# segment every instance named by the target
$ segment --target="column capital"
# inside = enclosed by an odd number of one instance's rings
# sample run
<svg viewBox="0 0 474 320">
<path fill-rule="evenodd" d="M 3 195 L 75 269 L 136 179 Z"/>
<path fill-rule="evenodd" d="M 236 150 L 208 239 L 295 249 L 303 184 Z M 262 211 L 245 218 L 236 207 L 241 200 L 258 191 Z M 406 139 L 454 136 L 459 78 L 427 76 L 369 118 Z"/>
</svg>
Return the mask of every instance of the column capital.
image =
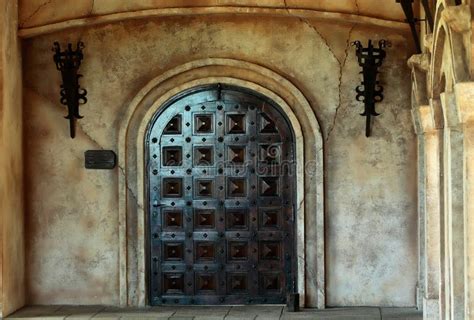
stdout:
<svg viewBox="0 0 474 320">
<path fill-rule="evenodd" d="M 455 102 L 457 110 L 459 117 L 459 122 L 463 124 L 474 124 L 474 82 L 464 82 L 455 84 L 454 90 L 455 98 Z"/>
<path fill-rule="evenodd" d="M 454 32 L 463 33 L 471 31 L 471 11 L 469 5 L 459 5 L 457 6 L 449 6 L 444 9 L 441 14 L 441 17 Z"/>
<path fill-rule="evenodd" d="M 410 57 L 407 62 L 408 66 L 412 69 L 416 68 L 425 72 L 429 72 L 428 71 L 430 67 L 430 55 L 427 53 L 422 53 L 420 54 L 415 54 Z"/>
</svg>

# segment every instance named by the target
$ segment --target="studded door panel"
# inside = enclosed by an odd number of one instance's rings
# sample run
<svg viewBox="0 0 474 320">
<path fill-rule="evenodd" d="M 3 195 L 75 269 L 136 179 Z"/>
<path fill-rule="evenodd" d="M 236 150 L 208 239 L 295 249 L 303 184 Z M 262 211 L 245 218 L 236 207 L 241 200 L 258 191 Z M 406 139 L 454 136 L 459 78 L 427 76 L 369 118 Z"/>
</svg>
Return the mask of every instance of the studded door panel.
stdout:
<svg viewBox="0 0 474 320">
<path fill-rule="evenodd" d="M 293 137 L 287 121 L 273 103 L 255 95 L 230 87 L 212 86 L 190 94 L 171 103 L 155 120 L 150 129 L 147 143 L 148 165 L 150 252 L 150 304 L 245 304 L 284 303 L 288 292 L 294 289 L 296 260 L 294 254 L 294 192 L 295 186 Z"/>
</svg>

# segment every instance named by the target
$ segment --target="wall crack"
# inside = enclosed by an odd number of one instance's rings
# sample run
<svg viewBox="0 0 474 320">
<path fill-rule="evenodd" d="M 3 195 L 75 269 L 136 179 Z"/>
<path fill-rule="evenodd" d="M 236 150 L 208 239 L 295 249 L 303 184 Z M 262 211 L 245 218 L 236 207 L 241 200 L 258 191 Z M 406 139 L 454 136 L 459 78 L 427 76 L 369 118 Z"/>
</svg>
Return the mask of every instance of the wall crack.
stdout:
<svg viewBox="0 0 474 320">
<path fill-rule="evenodd" d="M 22 27 L 31 19 L 44 7 L 50 4 L 53 0 L 48 0 L 40 5 L 26 18 L 19 23 L 20 28 Z"/>
<path fill-rule="evenodd" d="M 326 46 L 341 67 L 341 63 L 332 49 L 327 40 L 317 29 L 317 28 L 306 19 L 297 15 L 293 14 L 287 4 L 287 0 L 283 0 L 285 8 L 289 15 L 296 18 L 313 30 L 324 42 Z"/>
<path fill-rule="evenodd" d="M 355 27 L 355 23 L 349 31 L 347 40 L 346 41 L 346 46 L 344 54 L 344 59 L 340 65 L 340 70 L 338 80 L 339 84 L 338 85 L 339 91 L 338 98 L 339 102 L 334 115 L 331 125 L 328 130 L 328 133 L 325 140 L 326 144 L 329 141 L 331 134 L 335 127 L 340 108 L 342 107 L 342 85 L 343 69 L 346 63 L 351 45 L 350 38 L 351 40 L 352 33 Z"/>
</svg>

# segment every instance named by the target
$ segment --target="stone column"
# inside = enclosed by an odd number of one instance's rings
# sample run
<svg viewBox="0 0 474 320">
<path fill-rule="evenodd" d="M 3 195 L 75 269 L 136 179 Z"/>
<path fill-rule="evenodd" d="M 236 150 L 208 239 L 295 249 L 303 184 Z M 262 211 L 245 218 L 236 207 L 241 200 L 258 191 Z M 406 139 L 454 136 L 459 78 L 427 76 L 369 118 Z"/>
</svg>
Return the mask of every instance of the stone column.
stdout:
<svg viewBox="0 0 474 320">
<path fill-rule="evenodd" d="M 439 300 L 440 296 L 441 262 L 441 231 L 440 227 L 441 215 L 441 160 L 440 156 L 442 145 L 442 122 L 439 118 L 439 114 L 433 110 L 432 106 L 426 105 L 418 107 L 421 126 L 423 130 L 424 144 L 425 155 L 424 153 L 425 167 L 420 169 L 424 170 L 425 180 L 425 244 L 425 291 L 423 299 L 424 319 L 430 320 L 441 319 L 440 314 L 440 304 Z"/>
<path fill-rule="evenodd" d="M 459 119 L 462 126 L 464 138 L 463 149 L 463 202 L 464 242 L 464 266 L 465 270 L 464 281 L 464 291 L 466 304 L 465 311 L 465 319 L 474 320 L 474 82 L 460 83 L 455 85 L 455 92 L 456 106 L 459 113 Z"/>
<path fill-rule="evenodd" d="M 423 310 L 423 298 L 425 295 L 425 233 L 425 177 L 425 151 L 423 130 L 421 126 L 418 108 L 414 107 L 412 110 L 412 118 L 414 123 L 415 133 L 417 136 L 417 147 L 418 159 L 417 166 L 418 204 L 418 278 L 416 292 L 416 305 L 419 310 Z"/>
<path fill-rule="evenodd" d="M 442 93 L 441 98 L 444 120 L 444 191 L 445 241 L 444 239 L 446 257 L 445 266 L 446 273 L 444 279 L 446 283 L 446 319 L 464 319 L 465 311 L 464 282 L 464 234 L 463 189 L 463 131 L 459 121 L 458 110 L 456 106 L 455 95 L 452 93 Z"/>
</svg>

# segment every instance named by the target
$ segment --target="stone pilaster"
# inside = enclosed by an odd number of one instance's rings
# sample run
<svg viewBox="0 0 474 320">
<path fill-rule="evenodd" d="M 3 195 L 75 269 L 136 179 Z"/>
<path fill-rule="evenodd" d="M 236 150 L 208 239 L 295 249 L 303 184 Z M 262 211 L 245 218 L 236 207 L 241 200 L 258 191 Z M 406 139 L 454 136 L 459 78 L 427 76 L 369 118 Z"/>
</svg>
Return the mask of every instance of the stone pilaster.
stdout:
<svg viewBox="0 0 474 320">
<path fill-rule="evenodd" d="M 459 114 L 459 119 L 462 126 L 464 140 L 463 147 L 463 186 L 464 236 L 464 257 L 465 279 L 465 296 L 466 302 L 465 319 L 474 319 L 474 103 L 474 82 L 456 84 L 455 89 L 456 106 Z"/>
<path fill-rule="evenodd" d="M 464 282 L 464 223 L 463 200 L 463 133 L 460 125 L 457 106 L 454 93 L 443 93 L 441 96 L 441 103 L 443 111 L 444 121 L 444 145 L 443 152 L 444 190 L 444 254 L 445 258 L 444 262 L 445 272 L 443 279 L 445 283 L 446 295 L 445 299 L 446 309 L 446 319 L 463 319 L 465 311 Z"/>
<path fill-rule="evenodd" d="M 440 153 L 442 146 L 442 123 L 440 120 L 438 111 L 430 105 L 424 105 L 417 108 L 424 140 L 424 168 L 419 168 L 424 170 L 425 182 L 425 194 L 424 205 L 426 214 L 425 219 L 425 263 L 424 267 L 425 271 L 425 290 L 423 299 L 424 319 L 440 319 L 440 306 L 439 302 L 441 269 L 440 260 L 441 245 L 440 232 L 441 204 L 440 198 L 441 180 L 440 174 L 441 170 L 441 164 Z"/>
</svg>

